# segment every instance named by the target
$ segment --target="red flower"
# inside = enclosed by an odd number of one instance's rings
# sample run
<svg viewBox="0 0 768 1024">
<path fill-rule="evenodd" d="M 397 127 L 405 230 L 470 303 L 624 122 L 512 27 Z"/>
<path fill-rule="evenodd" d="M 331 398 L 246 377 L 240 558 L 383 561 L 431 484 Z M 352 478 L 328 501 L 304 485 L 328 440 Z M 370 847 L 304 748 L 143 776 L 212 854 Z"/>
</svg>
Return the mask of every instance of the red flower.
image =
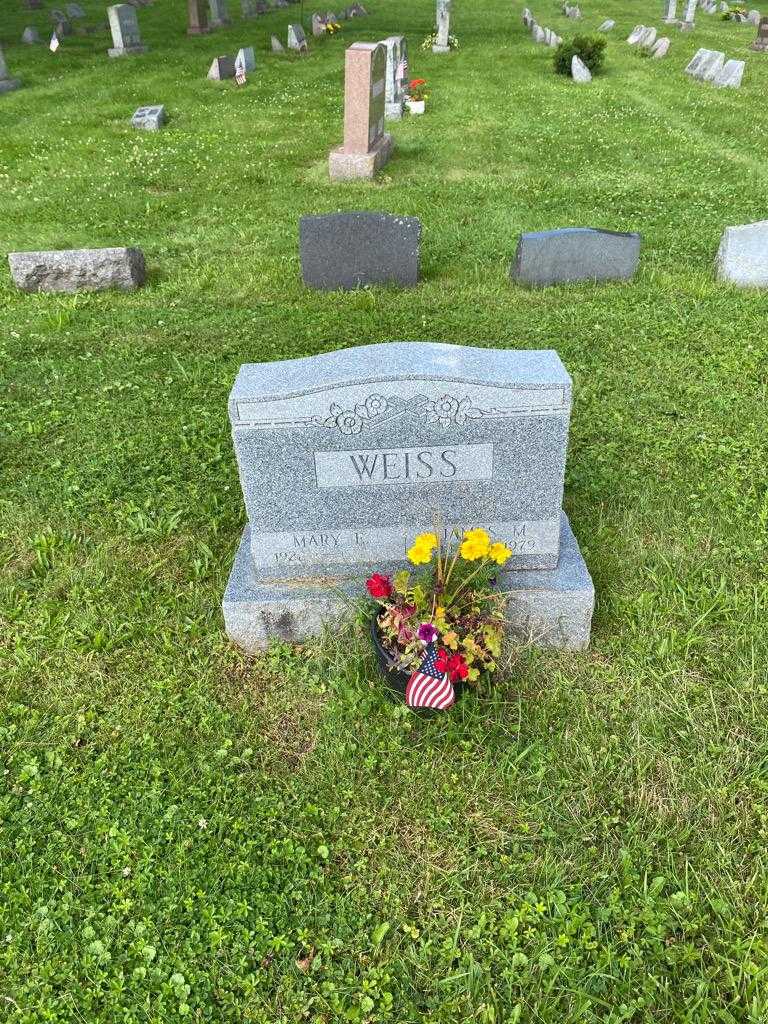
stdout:
<svg viewBox="0 0 768 1024">
<path fill-rule="evenodd" d="M 459 679 L 467 679 L 469 669 L 462 655 L 458 654 L 450 654 L 444 647 L 439 650 L 436 666 L 439 672 L 447 672 L 452 683 Z"/>
<path fill-rule="evenodd" d="M 392 593 L 392 586 L 389 577 L 375 572 L 366 582 L 366 586 L 371 597 L 378 599 L 384 599 L 389 597 Z"/>
<path fill-rule="evenodd" d="M 426 84 L 426 80 L 422 78 L 418 78 L 411 80 L 410 85 L 411 88 L 416 88 Z"/>
</svg>

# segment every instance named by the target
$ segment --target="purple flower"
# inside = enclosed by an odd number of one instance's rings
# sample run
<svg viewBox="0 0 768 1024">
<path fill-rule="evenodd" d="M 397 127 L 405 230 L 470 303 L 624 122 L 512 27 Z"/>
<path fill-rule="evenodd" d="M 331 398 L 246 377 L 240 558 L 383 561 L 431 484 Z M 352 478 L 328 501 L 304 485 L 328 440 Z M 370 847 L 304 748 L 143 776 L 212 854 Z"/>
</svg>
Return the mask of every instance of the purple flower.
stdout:
<svg viewBox="0 0 768 1024">
<path fill-rule="evenodd" d="M 431 623 L 422 623 L 417 630 L 417 635 L 420 640 L 427 645 L 435 641 L 439 633 Z"/>
</svg>

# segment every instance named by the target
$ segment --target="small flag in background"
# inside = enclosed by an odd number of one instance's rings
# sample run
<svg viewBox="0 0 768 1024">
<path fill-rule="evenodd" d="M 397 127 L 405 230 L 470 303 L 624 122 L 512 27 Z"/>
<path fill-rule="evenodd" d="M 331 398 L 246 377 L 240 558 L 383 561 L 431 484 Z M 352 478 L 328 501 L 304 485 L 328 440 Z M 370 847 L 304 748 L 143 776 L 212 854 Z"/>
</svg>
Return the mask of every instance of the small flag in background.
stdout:
<svg viewBox="0 0 768 1024">
<path fill-rule="evenodd" d="M 59 47 L 60 43 L 56 32 L 54 32 L 51 38 L 49 46 L 50 51 L 55 53 Z"/>
<path fill-rule="evenodd" d="M 239 58 L 235 64 L 235 79 L 238 86 L 245 85 L 247 80 L 246 75 L 245 62 Z"/>
<path fill-rule="evenodd" d="M 438 653 L 435 643 L 431 643 L 427 646 L 425 656 L 418 670 L 413 672 L 406 687 L 406 703 L 409 707 L 416 708 L 447 709 L 455 703 L 455 692 L 453 686 L 448 677 L 448 673 L 442 673 L 437 669 Z"/>
<path fill-rule="evenodd" d="M 396 78 L 400 80 L 406 79 L 408 72 L 408 62 L 407 57 L 404 56 L 397 68 L 396 74 Z"/>
</svg>

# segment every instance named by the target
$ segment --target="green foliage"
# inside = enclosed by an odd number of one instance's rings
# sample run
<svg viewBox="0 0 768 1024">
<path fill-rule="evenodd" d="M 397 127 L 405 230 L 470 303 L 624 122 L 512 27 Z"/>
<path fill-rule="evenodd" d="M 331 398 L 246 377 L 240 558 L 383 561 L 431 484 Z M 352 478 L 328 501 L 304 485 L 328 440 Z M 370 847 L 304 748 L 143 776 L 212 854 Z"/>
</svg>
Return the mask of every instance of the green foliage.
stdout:
<svg viewBox="0 0 768 1024">
<path fill-rule="evenodd" d="M 604 35 L 596 34 L 594 35 L 580 35 L 563 41 L 556 49 L 553 56 L 555 70 L 558 74 L 571 75 L 572 56 L 578 56 L 593 74 L 599 71 L 603 66 L 607 41 Z"/>
<path fill-rule="evenodd" d="M 341 140 L 344 48 L 354 37 L 423 36 L 433 22 L 434 0 L 370 0 L 370 16 L 335 38 L 314 39 L 307 59 L 266 52 L 270 33 L 284 34 L 297 9 L 275 10 L 257 21 L 258 67 L 243 88 L 204 79 L 213 54 L 234 52 L 247 41 L 242 21 L 197 40 L 185 36 L 183 3 L 154 3 L 137 11 L 149 54 L 109 61 L 107 34 L 65 36 L 56 55 L 17 43 L 26 24 L 50 31 L 50 12 L 0 2 L 4 56 L 24 87 L 0 97 L 1 250 L 135 244 L 146 250 L 150 281 L 140 292 L 69 295 L 21 295 L 0 272 L 0 1012 L 2 1024 L 339 1024 L 763 1024 L 768 1018 L 768 681 L 765 292 L 720 286 L 711 271 L 723 225 L 765 219 L 764 123 L 768 62 L 755 59 L 741 91 L 698 89 L 679 70 L 699 46 L 722 50 L 724 30 L 747 46 L 755 29 L 699 17 L 695 37 L 676 36 L 676 63 L 637 61 L 627 46 L 611 50 L 611 71 L 585 90 L 565 89 L 504 0 L 452 5 L 463 49 L 449 57 L 419 53 L 418 72 L 434 86 L 434 114 L 395 124 L 396 154 L 375 183 L 330 184 L 326 153 Z M 556 348 L 575 382 L 564 501 L 599 594 L 591 650 L 575 654 L 530 650 L 448 717 L 423 722 L 382 698 L 377 668 L 363 627 L 307 647 L 247 657 L 224 640 L 219 605 L 245 518 L 225 406 L 239 365 L 400 338 L 526 349 Z M 425 226 L 420 287 L 327 295 L 303 288 L 296 251 L 299 214 L 368 208 L 421 217 Z M 508 284 L 516 232 L 583 223 L 644 234 L 641 269 L 632 283 L 525 290 Z M 128 125 L 135 107 L 157 99 L 169 108 L 167 130 L 141 134 Z M 631 0 L 606 0 L 600 12 L 630 27 L 638 18 Z M 81 0 L 93 25 L 104 22 L 104 0 Z"/>
</svg>

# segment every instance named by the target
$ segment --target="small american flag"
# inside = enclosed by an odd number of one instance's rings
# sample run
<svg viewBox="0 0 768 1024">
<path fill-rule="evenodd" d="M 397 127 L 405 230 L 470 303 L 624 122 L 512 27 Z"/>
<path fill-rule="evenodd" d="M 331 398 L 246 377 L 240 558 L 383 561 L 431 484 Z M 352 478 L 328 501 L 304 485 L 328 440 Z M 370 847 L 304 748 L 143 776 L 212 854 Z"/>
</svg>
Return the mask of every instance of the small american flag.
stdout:
<svg viewBox="0 0 768 1024">
<path fill-rule="evenodd" d="M 238 86 L 245 85 L 247 80 L 246 75 L 246 70 L 244 61 L 238 60 L 235 64 L 235 79 Z"/>
<path fill-rule="evenodd" d="M 437 668 L 438 654 L 436 644 L 432 643 L 427 646 L 425 656 L 418 670 L 413 672 L 406 687 L 406 703 L 409 707 L 416 708 L 447 709 L 455 703 L 455 692 L 447 673 L 441 673 Z"/>
<path fill-rule="evenodd" d="M 396 76 L 397 80 L 403 80 L 407 77 L 408 71 L 408 61 L 406 56 L 404 56 L 397 67 Z"/>
<path fill-rule="evenodd" d="M 58 48 L 60 44 L 56 32 L 54 32 L 50 41 L 49 47 L 50 51 L 55 53 Z"/>
</svg>

